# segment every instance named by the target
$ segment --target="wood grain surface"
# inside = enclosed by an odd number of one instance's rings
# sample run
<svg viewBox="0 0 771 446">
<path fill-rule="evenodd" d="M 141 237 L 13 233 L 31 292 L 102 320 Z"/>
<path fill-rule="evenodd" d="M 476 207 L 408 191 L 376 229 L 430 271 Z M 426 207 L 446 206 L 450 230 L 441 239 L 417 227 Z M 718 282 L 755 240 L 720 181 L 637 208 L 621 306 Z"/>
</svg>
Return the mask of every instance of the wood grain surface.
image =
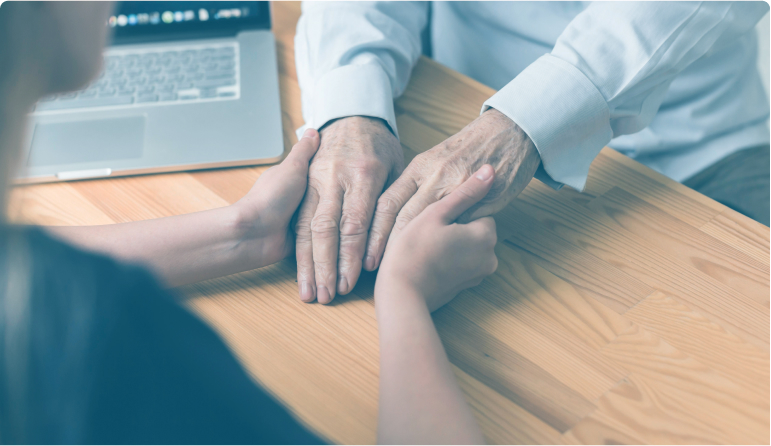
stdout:
<svg viewBox="0 0 771 446">
<path fill-rule="evenodd" d="M 464 392 L 490 443 L 769 443 L 769 229 L 609 149 L 604 149 L 592 165 L 586 192 L 554 191 L 535 179 L 517 200 L 497 215 L 499 270 L 476 288 L 466 291 L 435 315 L 435 321 Z M 328 442 L 369 443 L 375 440 L 378 388 L 378 345 L 373 300 L 374 274 L 365 273 L 353 292 L 328 306 L 299 302 L 293 258 L 270 267 L 189 286 L 180 290 L 185 303 L 219 330 L 252 376 Z M 103 224 L 166 216 L 224 206 L 241 198 L 266 167 L 254 167 L 18 187 L 14 192 L 11 213 L 16 221 L 55 225 Z M 396 102 L 397 120 L 407 160 L 432 147 L 473 120 L 493 90 L 423 57 L 415 69 L 407 92 Z M 300 97 L 293 58 L 293 38 L 300 11 L 299 3 L 274 3 L 274 29 L 277 39 L 285 140 L 287 149 L 296 141 L 294 130 L 302 124 Z"/>
</svg>

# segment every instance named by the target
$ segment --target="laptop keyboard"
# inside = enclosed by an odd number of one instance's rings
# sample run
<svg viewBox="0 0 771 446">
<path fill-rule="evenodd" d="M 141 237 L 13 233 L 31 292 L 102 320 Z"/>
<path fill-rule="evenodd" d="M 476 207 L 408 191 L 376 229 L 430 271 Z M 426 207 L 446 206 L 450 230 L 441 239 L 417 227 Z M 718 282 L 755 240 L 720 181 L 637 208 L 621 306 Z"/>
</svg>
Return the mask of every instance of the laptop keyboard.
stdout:
<svg viewBox="0 0 771 446">
<path fill-rule="evenodd" d="M 197 101 L 237 99 L 240 93 L 239 78 L 239 61 L 237 44 L 176 48 L 172 50 L 160 50 L 110 51 L 105 56 L 105 68 L 97 79 L 81 91 L 65 93 L 44 98 L 36 105 L 34 112 L 54 111 L 111 106 L 131 107 Z"/>
</svg>

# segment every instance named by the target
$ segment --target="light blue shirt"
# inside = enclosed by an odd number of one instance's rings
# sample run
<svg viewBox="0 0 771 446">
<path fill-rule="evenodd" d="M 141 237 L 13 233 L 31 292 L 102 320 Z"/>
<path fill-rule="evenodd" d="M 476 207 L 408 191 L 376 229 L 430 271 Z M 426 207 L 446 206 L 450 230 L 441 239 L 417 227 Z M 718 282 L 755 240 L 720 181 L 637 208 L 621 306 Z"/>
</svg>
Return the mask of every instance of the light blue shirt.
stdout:
<svg viewBox="0 0 771 446">
<path fill-rule="evenodd" d="M 383 118 L 398 136 L 392 100 L 402 94 L 422 50 L 421 32 L 429 26 L 431 56 L 439 62 L 498 90 L 482 108 L 494 107 L 517 123 L 532 139 L 543 161 L 539 178 L 557 188 L 563 183 L 583 191 L 591 163 L 605 144 L 680 182 L 739 149 L 769 143 L 769 103 L 756 68 L 757 43 L 754 26 L 770 8 L 762 2 L 305 2 L 295 38 L 296 63 L 306 127 L 319 128 L 330 120 L 355 114 Z"/>
</svg>

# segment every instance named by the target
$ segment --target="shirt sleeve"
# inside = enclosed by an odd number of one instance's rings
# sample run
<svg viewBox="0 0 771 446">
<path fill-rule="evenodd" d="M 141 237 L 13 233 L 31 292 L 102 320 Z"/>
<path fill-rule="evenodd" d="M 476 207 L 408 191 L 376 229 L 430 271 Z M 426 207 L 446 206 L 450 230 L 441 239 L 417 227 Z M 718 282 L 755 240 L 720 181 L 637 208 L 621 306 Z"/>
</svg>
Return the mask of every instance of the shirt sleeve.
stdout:
<svg viewBox="0 0 771 446">
<path fill-rule="evenodd" d="M 614 137 L 638 132 L 649 124 L 658 110 L 672 81 L 682 70 L 701 57 L 750 31 L 769 9 L 765 2 L 598 2 L 592 4 L 575 18 L 559 37 L 551 53 L 540 57 L 485 103 L 482 110 L 492 107 L 505 114 L 519 125 L 533 141 L 541 157 L 543 169 L 540 178 L 553 185 L 566 184 L 578 190 L 584 190 L 590 165 L 601 149 Z"/>
<path fill-rule="evenodd" d="M 298 80 L 302 93 L 302 107 L 305 124 L 297 131 L 298 137 L 309 127 L 318 129 L 332 119 L 357 115 L 374 117 L 384 119 L 398 138 L 392 99 L 402 94 L 409 80 L 409 76 L 421 53 L 420 33 L 428 21 L 428 2 L 303 2 L 303 12 L 298 24 L 295 39 L 295 54 Z"/>
</svg>

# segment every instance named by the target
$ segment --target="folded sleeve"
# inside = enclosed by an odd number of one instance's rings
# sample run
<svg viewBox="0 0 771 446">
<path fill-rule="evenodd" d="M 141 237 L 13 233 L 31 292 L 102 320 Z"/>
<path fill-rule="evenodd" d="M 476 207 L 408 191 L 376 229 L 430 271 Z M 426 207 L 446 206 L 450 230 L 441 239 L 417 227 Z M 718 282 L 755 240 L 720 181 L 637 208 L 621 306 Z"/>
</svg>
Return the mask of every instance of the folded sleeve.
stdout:
<svg viewBox="0 0 771 446">
<path fill-rule="evenodd" d="M 492 107 L 505 114 L 519 125 L 533 141 L 542 159 L 541 179 L 554 186 L 565 184 L 583 191 L 591 162 L 613 137 L 639 132 L 649 124 L 658 110 L 672 81 L 682 70 L 701 57 L 749 32 L 769 9 L 765 2 L 599 2 L 592 4 L 572 21 L 559 37 L 552 52 L 536 60 L 484 104 L 482 111 Z"/>
<path fill-rule="evenodd" d="M 298 81 L 301 89 L 304 124 L 298 131 L 298 137 L 308 127 L 319 128 L 331 120 L 348 116 L 360 115 L 383 119 L 397 136 L 393 99 L 402 94 L 409 80 L 410 74 L 421 53 L 420 35 L 428 20 L 428 3 L 421 2 L 304 2 L 302 15 L 298 23 L 295 39 L 295 53 Z"/>
</svg>

